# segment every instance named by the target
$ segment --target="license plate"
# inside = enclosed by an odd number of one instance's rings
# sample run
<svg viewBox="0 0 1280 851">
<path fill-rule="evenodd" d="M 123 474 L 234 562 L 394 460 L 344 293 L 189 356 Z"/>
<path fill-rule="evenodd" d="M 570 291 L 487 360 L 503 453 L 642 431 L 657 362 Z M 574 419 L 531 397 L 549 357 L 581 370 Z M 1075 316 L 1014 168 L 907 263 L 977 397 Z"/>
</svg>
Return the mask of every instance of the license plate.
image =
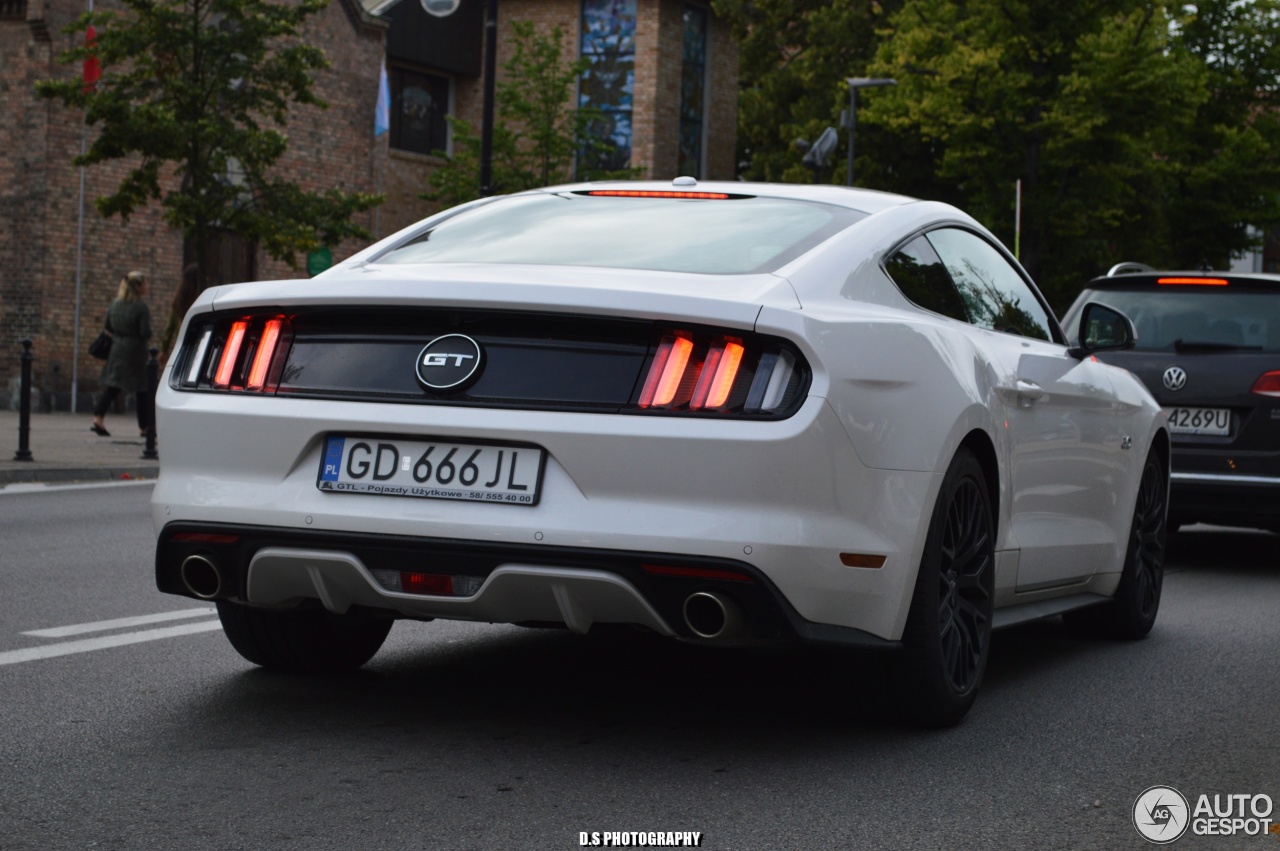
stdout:
<svg viewBox="0 0 1280 851">
<path fill-rule="evenodd" d="M 528 505 L 538 503 L 546 450 L 526 445 L 468 443 L 441 440 L 329 435 L 325 441 L 317 487 L 323 491 Z"/>
<path fill-rule="evenodd" d="M 1224 436 L 1229 434 L 1230 418 L 1230 409 L 1184 408 L 1164 408 L 1170 432 L 1176 434 L 1215 435 Z"/>
</svg>

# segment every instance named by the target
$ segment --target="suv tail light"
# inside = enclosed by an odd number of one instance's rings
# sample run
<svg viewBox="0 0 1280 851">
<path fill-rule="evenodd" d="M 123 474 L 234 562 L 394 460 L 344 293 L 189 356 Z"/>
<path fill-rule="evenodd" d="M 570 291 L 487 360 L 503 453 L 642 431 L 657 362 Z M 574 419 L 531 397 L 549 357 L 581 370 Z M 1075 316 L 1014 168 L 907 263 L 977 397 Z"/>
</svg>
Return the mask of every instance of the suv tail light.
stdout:
<svg viewBox="0 0 1280 851">
<path fill-rule="evenodd" d="M 1280 371 L 1270 371 L 1260 376 L 1252 387 L 1251 392 L 1258 395 L 1280 398 Z"/>
<path fill-rule="evenodd" d="M 785 416 L 793 412 L 808 385 L 809 371 L 800 356 L 780 341 L 767 338 L 710 331 L 673 330 L 662 333 L 648 367 L 634 408 L 651 413 L 674 413 Z"/>
<path fill-rule="evenodd" d="M 286 357 L 293 339 L 291 323 L 285 316 L 246 316 L 233 319 L 210 320 L 193 327 L 190 331 L 171 378 L 173 386 L 185 389 L 200 388 L 273 394 L 276 390 Z"/>
</svg>

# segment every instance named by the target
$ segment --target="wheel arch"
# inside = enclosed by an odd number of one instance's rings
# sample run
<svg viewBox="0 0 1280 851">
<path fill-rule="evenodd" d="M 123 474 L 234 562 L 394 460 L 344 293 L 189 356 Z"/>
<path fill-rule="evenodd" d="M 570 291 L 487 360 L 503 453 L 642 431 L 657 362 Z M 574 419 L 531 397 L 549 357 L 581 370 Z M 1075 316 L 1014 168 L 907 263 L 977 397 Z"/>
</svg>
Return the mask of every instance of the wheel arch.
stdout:
<svg viewBox="0 0 1280 851">
<path fill-rule="evenodd" d="M 976 458 L 982 470 L 985 481 L 984 483 L 990 502 L 994 536 L 999 540 L 1001 514 L 1000 509 L 1000 467 L 994 444 L 988 434 L 983 429 L 972 429 L 962 440 L 957 450 L 968 449 Z"/>
</svg>

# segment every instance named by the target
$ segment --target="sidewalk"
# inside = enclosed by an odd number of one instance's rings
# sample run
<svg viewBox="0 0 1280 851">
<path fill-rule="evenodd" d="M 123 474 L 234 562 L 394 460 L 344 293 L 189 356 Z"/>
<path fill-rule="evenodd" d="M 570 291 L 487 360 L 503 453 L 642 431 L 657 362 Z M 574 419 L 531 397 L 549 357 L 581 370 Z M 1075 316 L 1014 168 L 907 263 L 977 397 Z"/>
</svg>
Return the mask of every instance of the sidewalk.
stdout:
<svg viewBox="0 0 1280 851">
<path fill-rule="evenodd" d="M 62 482 L 118 479 L 154 478 L 158 475 L 159 461 L 140 458 L 145 446 L 145 439 L 139 437 L 136 419 L 132 414 L 109 415 L 106 423 L 113 436 L 104 438 L 90 431 L 91 412 L 35 413 L 31 414 L 29 445 L 33 461 L 13 461 L 19 442 L 19 415 L 16 411 L 0 410 L 0 487 L 14 482 Z"/>
</svg>

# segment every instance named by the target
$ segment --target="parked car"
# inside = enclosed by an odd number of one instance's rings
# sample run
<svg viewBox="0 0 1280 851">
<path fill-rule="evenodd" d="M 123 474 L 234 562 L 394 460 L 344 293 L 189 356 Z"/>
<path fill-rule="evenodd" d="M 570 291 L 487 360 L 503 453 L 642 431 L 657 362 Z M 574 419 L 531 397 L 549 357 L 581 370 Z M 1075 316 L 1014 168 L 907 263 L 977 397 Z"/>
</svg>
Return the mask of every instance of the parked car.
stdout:
<svg viewBox="0 0 1280 851">
<path fill-rule="evenodd" d="M 443 212 L 376 244 L 313 279 L 218 287 L 202 294 L 188 315 L 157 397 L 165 460 L 153 496 L 159 589 L 216 603 L 228 640 L 251 663 L 296 671 L 358 667 L 374 655 L 397 617 L 563 626 L 581 634 L 596 624 L 633 624 L 682 641 L 723 645 L 797 641 L 881 653 L 901 668 L 885 687 L 905 715 L 930 724 L 955 723 L 970 709 L 983 675 L 993 628 L 1067 612 L 1076 625 L 1128 637 L 1146 635 L 1156 617 L 1161 589 L 1169 442 L 1163 415 L 1140 381 L 1088 355 L 1132 345 L 1132 325 L 1113 309 L 1085 308 L 1109 337 L 1072 346 L 1034 285 L 999 242 L 976 221 L 949 205 L 839 187 L 708 183 L 680 180 L 570 185 L 487 199 Z"/>
<path fill-rule="evenodd" d="M 1065 316 L 1068 334 L 1078 334 L 1084 304 L 1102 302 L 1126 313 L 1135 324 L 1138 338 L 1134 349 L 1101 353 L 1098 358 L 1129 370 L 1144 382 L 1165 411 L 1173 446 L 1170 529 L 1197 522 L 1242 527 L 1256 527 L 1280 532 L 1280 275 L 1209 272 L 1160 272 L 1132 262 L 1114 267 L 1111 274 L 1092 280 Z"/>
</svg>

